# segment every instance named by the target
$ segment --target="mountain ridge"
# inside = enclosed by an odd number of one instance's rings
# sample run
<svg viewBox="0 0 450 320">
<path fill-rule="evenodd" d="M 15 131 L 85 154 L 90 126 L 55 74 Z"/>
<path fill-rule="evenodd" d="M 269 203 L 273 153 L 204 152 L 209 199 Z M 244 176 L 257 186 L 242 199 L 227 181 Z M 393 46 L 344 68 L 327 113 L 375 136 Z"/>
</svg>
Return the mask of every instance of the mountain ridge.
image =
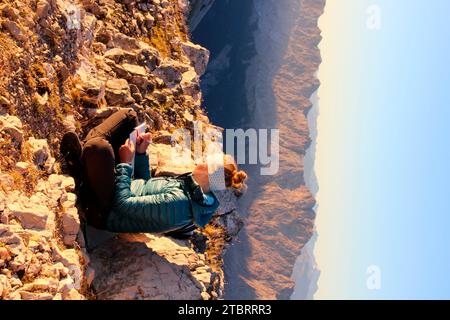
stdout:
<svg viewBox="0 0 450 320">
<path fill-rule="evenodd" d="M 302 249 L 313 235 L 315 214 L 314 210 L 315 199 L 306 185 L 304 174 L 304 159 L 306 151 L 311 145 L 307 115 L 312 106 L 310 98 L 320 85 L 316 75 L 321 60 L 318 45 L 321 39 L 318 18 L 322 15 L 325 3 L 323 0 L 301 0 L 297 2 L 287 2 L 273 1 L 255 2 L 255 14 L 258 18 L 258 25 L 255 36 L 256 55 L 247 71 L 247 99 L 253 119 L 248 123 L 248 127 L 257 128 L 279 128 L 280 132 L 279 172 L 275 176 L 259 177 L 258 171 L 250 171 L 250 177 L 257 177 L 249 181 L 249 195 L 241 202 L 240 211 L 247 214 L 244 227 L 234 245 L 226 254 L 226 273 L 229 284 L 226 288 L 227 299 L 289 299 L 292 295 L 295 284 L 292 273 L 296 261 Z"/>
<path fill-rule="evenodd" d="M 192 241 L 181 241 L 149 235 L 114 235 L 94 249 L 88 247 L 80 226 L 76 181 L 63 173 L 58 152 L 61 137 L 67 130 L 76 131 L 82 139 L 88 131 L 121 107 L 127 107 L 135 110 L 141 123 L 148 118 L 153 120 L 154 143 L 148 148 L 154 173 L 177 174 L 192 170 L 193 163 L 172 163 L 170 134 L 179 127 L 192 129 L 194 120 L 211 125 L 201 106 L 202 95 L 198 78 L 204 71 L 209 58 L 208 50 L 190 41 L 187 23 L 189 3 L 183 0 L 76 0 L 26 0 L 14 1 L 6 0 L 0 6 L 0 146 L 2 150 L 0 163 L 0 298 L 22 300 L 121 299 L 217 299 L 223 297 L 222 255 L 229 242 L 239 230 L 241 223 L 231 194 L 222 194 L 223 204 L 221 211 L 205 229 L 197 231 Z"/>
</svg>

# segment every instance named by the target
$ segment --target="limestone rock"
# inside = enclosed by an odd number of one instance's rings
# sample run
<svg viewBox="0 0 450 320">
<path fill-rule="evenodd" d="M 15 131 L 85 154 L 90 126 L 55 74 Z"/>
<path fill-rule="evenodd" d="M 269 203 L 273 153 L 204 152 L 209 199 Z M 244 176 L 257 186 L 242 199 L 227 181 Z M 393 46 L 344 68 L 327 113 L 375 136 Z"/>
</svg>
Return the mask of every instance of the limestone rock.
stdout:
<svg viewBox="0 0 450 320">
<path fill-rule="evenodd" d="M 36 166 L 47 171 L 52 169 L 54 162 L 55 164 L 55 159 L 51 155 L 50 149 L 46 139 L 36 139 L 32 137 L 27 140 L 28 147 L 29 146 L 33 156 L 33 160 Z"/>
<path fill-rule="evenodd" d="M 71 131 L 74 132 L 76 131 L 76 121 L 73 115 L 68 115 L 64 118 L 63 123 L 66 133 L 67 132 Z"/>
<path fill-rule="evenodd" d="M 60 250 L 58 246 L 54 246 L 52 249 L 52 253 L 53 259 L 57 262 L 61 262 L 65 267 L 69 268 L 73 266 L 78 266 L 79 264 L 79 257 L 75 250 L 76 249 L 72 249 Z"/>
<path fill-rule="evenodd" d="M 36 15 L 37 19 L 41 19 L 46 18 L 49 14 L 50 8 L 50 4 L 48 0 L 39 0 L 37 3 Z"/>
<path fill-rule="evenodd" d="M 117 105 L 130 104 L 134 102 L 134 100 L 131 96 L 130 89 L 128 83 L 125 79 L 114 79 L 107 81 L 106 86 L 105 96 L 107 101 L 109 105 Z"/>
<path fill-rule="evenodd" d="M 153 16 L 149 14 L 146 14 L 144 19 L 145 24 L 147 29 L 151 29 L 153 27 L 155 20 Z"/>
<path fill-rule="evenodd" d="M 182 149 L 176 149 L 170 145 L 158 143 L 159 144 L 153 144 L 149 146 L 149 152 L 151 161 L 152 168 L 156 170 L 155 175 L 160 176 L 167 175 L 172 176 L 185 173 L 190 172 L 195 168 L 195 164 L 192 158 L 186 155 L 188 151 Z M 177 162 L 177 156 L 179 160 Z"/>
<path fill-rule="evenodd" d="M 46 106 L 48 102 L 48 93 L 46 92 L 42 95 L 36 92 L 33 96 L 33 101 L 36 106 L 41 107 L 41 108 Z"/>
<path fill-rule="evenodd" d="M 86 59 L 82 59 L 79 67 L 76 72 L 76 76 L 78 77 L 80 83 L 76 86 L 79 88 L 89 96 L 97 98 L 101 92 L 104 82 L 99 76 L 96 70 L 96 65 Z"/>
<path fill-rule="evenodd" d="M 237 198 L 233 191 L 228 189 L 226 190 L 220 191 L 216 191 L 215 194 L 221 204 L 217 212 L 218 215 L 224 215 L 231 212 L 235 210 L 237 210 L 238 206 L 237 202 Z"/>
<path fill-rule="evenodd" d="M 74 288 L 73 288 L 66 294 L 68 295 L 63 295 L 63 300 L 84 300 L 84 297 Z"/>
<path fill-rule="evenodd" d="M 66 192 L 68 193 L 63 193 L 63 194 L 59 200 L 60 200 L 60 203 L 64 210 L 75 208 L 75 206 L 77 198 L 75 194 L 70 192 Z"/>
<path fill-rule="evenodd" d="M 15 166 L 15 167 L 18 171 L 22 173 L 26 172 L 29 167 L 29 163 L 25 162 L 17 162 Z"/>
<path fill-rule="evenodd" d="M 19 11 L 8 4 L 2 4 L 4 5 L 0 6 L 0 10 L 3 16 L 4 16 L 12 20 L 17 20 L 19 16 Z"/>
<path fill-rule="evenodd" d="M 69 292 L 73 289 L 74 289 L 74 282 L 72 278 L 70 277 L 66 277 L 66 278 L 60 281 L 57 290 L 62 296 L 67 296 Z"/>
<path fill-rule="evenodd" d="M 184 94 L 189 96 L 193 98 L 194 100 L 198 100 L 201 99 L 200 88 L 199 79 L 197 73 L 193 70 L 189 70 L 182 74 L 182 79 L 180 84 Z"/>
<path fill-rule="evenodd" d="M 173 60 L 165 60 L 152 72 L 157 76 L 163 80 L 167 84 L 171 84 L 180 83 L 183 73 L 189 70 L 189 67 L 183 64 Z"/>
<path fill-rule="evenodd" d="M 12 203 L 7 205 L 10 212 L 10 216 L 12 216 L 20 220 L 21 225 L 25 228 L 35 229 L 42 230 L 46 228 L 48 218 L 51 213 L 49 209 L 44 205 L 25 203 Z"/>
<path fill-rule="evenodd" d="M 199 45 L 195 44 L 191 42 L 182 42 L 181 46 L 184 52 L 190 60 L 192 65 L 199 76 L 203 75 L 206 70 L 207 65 L 209 60 L 210 52 L 205 48 Z"/>
<path fill-rule="evenodd" d="M 55 294 L 55 296 L 51 299 L 54 300 L 62 300 L 62 295 L 59 293 Z"/>
<path fill-rule="evenodd" d="M 39 278 L 41 279 L 36 279 L 31 283 L 27 284 L 23 286 L 22 290 L 34 292 L 35 291 L 54 291 L 56 290 L 58 285 L 58 281 L 55 279 L 43 278 Z"/>
<path fill-rule="evenodd" d="M 136 60 L 138 64 L 148 68 L 148 69 L 152 71 L 153 70 L 160 64 L 160 55 L 158 51 L 153 48 L 149 46 L 142 46 L 141 50 L 136 51 Z"/>
<path fill-rule="evenodd" d="M 139 41 L 136 39 L 119 32 L 117 32 L 112 34 L 112 39 L 108 42 L 107 46 L 110 48 L 119 48 L 125 50 L 135 50 L 140 48 Z"/>
<path fill-rule="evenodd" d="M 92 260 L 92 266 L 95 270 L 96 276 L 93 283 L 94 288 L 100 293 L 98 298 L 103 299 L 192 299 L 198 300 L 202 298 L 202 293 L 205 287 L 190 270 L 196 266 L 189 266 L 190 257 L 197 255 L 185 242 L 175 241 L 168 238 L 145 235 L 125 235 L 119 238 L 114 238 L 108 241 L 94 251 L 91 256 Z M 205 280 L 207 276 L 200 276 Z"/>
<path fill-rule="evenodd" d="M 136 75 L 139 76 L 146 76 L 147 74 L 147 73 L 144 67 L 137 65 L 125 63 L 123 65 L 122 63 L 122 68 L 132 76 Z"/>
<path fill-rule="evenodd" d="M 14 188 L 14 179 L 11 175 L 4 173 L 0 173 L 0 186 L 1 184 L 4 188 L 11 189 L 13 186 Z"/>
<path fill-rule="evenodd" d="M 20 291 L 21 299 L 26 300 L 51 300 L 53 299 L 53 295 L 49 293 L 37 293 L 25 291 Z"/>
<path fill-rule="evenodd" d="M 5 275 L 0 274 L 0 298 L 3 299 L 7 296 L 11 288 L 8 279 Z"/>
<path fill-rule="evenodd" d="M 61 262 L 59 262 L 55 264 L 54 263 L 53 267 L 56 271 L 57 270 L 59 278 L 60 277 L 64 277 L 68 275 L 69 271 Z"/>
<path fill-rule="evenodd" d="M 129 80 L 132 85 L 136 86 L 140 92 L 136 92 L 139 93 L 145 94 L 145 93 L 153 91 L 154 87 L 155 87 L 154 83 L 147 78 L 148 77 L 137 75 L 133 75 Z"/>
<path fill-rule="evenodd" d="M 51 174 L 48 179 L 47 181 L 48 187 L 48 189 L 53 190 L 59 191 L 60 196 L 64 191 L 67 192 L 73 192 L 75 188 L 75 182 L 73 178 L 69 176 L 55 174 Z"/>
<path fill-rule="evenodd" d="M 11 256 L 8 250 L 4 247 L 0 247 L 0 260 L 5 261 L 9 261 L 11 258 Z"/>
<path fill-rule="evenodd" d="M 15 22 L 9 20 L 5 20 L 1 22 L 2 27 L 9 31 L 9 32 L 13 38 L 19 41 L 25 41 L 27 38 L 27 34 L 25 29 Z"/>
<path fill-rule="evenodd" d="M 98 17 L 103 17 L 107 15 L 107 9 L 97 3 L 97 1 L 93 0 L 82 0 L 81 2 L 85 10 L 90 12 L 93 14 Z"/>
<path fill-rule="evenodd" d="M 91 118 L 103 119 L 108 117 L 113 113 L 115 112 L 120 108 L 111 106 L 111 107 L 95 109 L 88 109 L 87 115 Z"/>
<path fill-rule="evenodd" d="M 52 253 L 53 261 L 60 262 L 69 270 L 69 274 L 72 280 L 73 278 L 74 288 L 80 291 L 83 279 L 83 274 L 79 255 L 75 249 L 67 249 L 63 250 L 59 249 L 57 245 L 52 248 Z"/>
<path fill-rule="evenodd" d="M 6 133 L 6 134 L 10 135 L 13 141 L 16 145 L 16 146 L 20 146 L 23 140 L 23 128 L 22 123 L 19 118 L 9 115 L 0 115 L 0 132 Z"/>
<path fill-rule="evenodd" d="M 69 246 L 73 246 L 77 237 L 80 227 L 80 223 L 77 209 L 73 207 L 64 210 L 62 214 L 62 224 L 64 235 L 63 241 L 65 245 Z"/>
<path fill-rule="evenodd" d="M 239 232 L 242 228 L 244 224 L 243 220 L 242 219 L 237 212 L 237 211 L 234 210 L 226 214 L 219 216 L 219 224 L 223 226 L 223 227 L 226 231 L 227 236 L 227 240 L 231 239 L 233 237 L 237 236 Z"/>
<path fill-rule="evenodd" d="M 104 53 L 104 58 L 109 59 L 113 61 L 117 64 L 121 64 L 123 62 L 131 62 L 135 61 L 135 54 L 131 52 L 124 50 L 120 48 L 112 48 L 108 50 Z"/>
</svg>

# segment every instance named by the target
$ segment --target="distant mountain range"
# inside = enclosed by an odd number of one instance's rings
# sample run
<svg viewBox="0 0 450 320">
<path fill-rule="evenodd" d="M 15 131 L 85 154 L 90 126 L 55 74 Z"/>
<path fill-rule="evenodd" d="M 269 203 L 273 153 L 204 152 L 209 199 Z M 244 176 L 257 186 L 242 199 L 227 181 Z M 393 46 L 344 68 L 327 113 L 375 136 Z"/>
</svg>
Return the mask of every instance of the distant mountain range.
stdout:
<svg viewBox="0 0 450 320">
<path fill-rule="evenodd" d="M 318 45 L 321 39 L 318 20 L 324 10 L 325 0 L 308 0 L 286 1 L 275 0 L 249 1 L 253 4 L 252 15 L 244 19 L 238 10 L 245 8 L 233 2 L 221 3 L 213 6 L 211 13 L 199 26 L 197 31 L 209 44 L 196 40 L 211 50 L 211 60 L 207 71 L 202 80 L 202 86 L 208 111 L 213 121 L 246 128 L 280 128 L 280 170 L 275 176 L 261 176 L 258 166 L 245 166 L 250 176 L 248 193 L 240 200 L 240 212 L 247 215 L 245 226 L 239 235 L 239 240 L 230 247 L 225 256 L 225 270 L 226 278 L 225 297 L 229 299 L 290 299 L 296 281 L 292 277 L 294 265 L 300 253 L 314 233 L 315 207 L 314 196 L 308 188 L 306 176 L 311 176 L 313 167 L 306 168 L 309 172 L 305 175 L 305 166 L 314 161 L 305 159 L 305 152 L 312 144 L 307 115 L 312 106 L 311 97 L 320 85 L 316 75 L 321 60 Z M 308 278 L 298 279 L 297 284 L 305 286 L 304 290 L 297 291 L 296 297 L 307 298 L 314 289 L 314 279 L 317 275 L 315 268 L 311 270 L 311 283 L 306 284 Z M 315 263 L 305 257 L 298 259 L 302 263 L 304 268 Z M 240 90 L 245 85 L 244 98 L 233 93 Z M 232 22 L 222 21 L 224 17 L 234 17 Z M 244 37 L 250 27 L 252 32 L 249 37 Z M 244 73 L 243 77 L 235 75 Z"/>
</svg>

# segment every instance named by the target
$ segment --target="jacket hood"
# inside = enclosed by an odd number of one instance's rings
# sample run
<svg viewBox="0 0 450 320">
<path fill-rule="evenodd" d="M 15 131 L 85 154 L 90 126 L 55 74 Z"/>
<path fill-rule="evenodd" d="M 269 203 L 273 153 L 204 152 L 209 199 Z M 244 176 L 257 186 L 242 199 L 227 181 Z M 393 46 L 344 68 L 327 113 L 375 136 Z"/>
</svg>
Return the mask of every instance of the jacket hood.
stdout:
<svg viewBox="0 0 450 320">
<path fill-rule="evenodd" d="M 193 222 L 199 227 L 203 228 L 211 219 L 213 215 L 217 210 L 219 208 L 220 204 L 217 198 L 214 194 L 215 193 L 211 193 L 214 199 L 214 201 L 213 205 L 207 206 L 202 205 L 195 201 L 191 199 L 190 200 L 192 206 L 193 218 Z"/>
</svg>

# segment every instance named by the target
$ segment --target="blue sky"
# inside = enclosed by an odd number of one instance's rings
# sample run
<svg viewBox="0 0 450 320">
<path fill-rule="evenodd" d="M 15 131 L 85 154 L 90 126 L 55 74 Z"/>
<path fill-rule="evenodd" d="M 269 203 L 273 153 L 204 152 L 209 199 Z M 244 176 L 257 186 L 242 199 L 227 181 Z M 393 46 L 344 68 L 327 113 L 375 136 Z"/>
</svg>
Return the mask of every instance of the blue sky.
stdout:
<svg viewBox="0 0 450 320">
<path fill-rule="evenodd" d="M 315 250 L 321 274 L 316 298 L 450 298 L 450 168 L 450 62 L 450 24 L 446 22 L 450 11 L 450 2 L 443 0 L 420 1 L 416 0 L 327 0 L 325 13 L 320 22 L 323 38 L 320 46 L 323 62 L 318 74 L 323 86 L 319 90 L 320 108 L 316 160 L 316 173 L 319 183 L 317 225 L 319 236 Z M 366 25 L 367 16 L 366 9 L 372 5 L 377 5 L 381 13 L 381 29 L 371 31 Z M 369 265 L 376 265 L 380 268 L 381 290 L 368 290 L 366 270 Z"/>
</svg>

